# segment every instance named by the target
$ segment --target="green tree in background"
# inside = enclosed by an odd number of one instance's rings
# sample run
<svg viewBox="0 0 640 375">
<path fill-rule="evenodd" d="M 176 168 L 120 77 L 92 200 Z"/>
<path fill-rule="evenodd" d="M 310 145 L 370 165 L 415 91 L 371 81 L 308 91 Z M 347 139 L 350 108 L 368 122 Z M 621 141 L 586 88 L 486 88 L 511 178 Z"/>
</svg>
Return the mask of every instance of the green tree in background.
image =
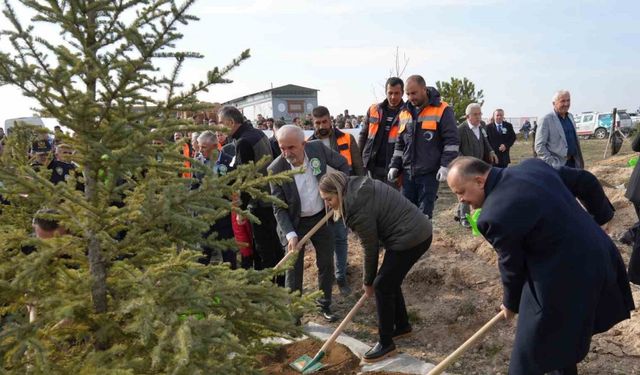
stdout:
<svg viewBox="0 0 640 375">
<path fill-rule="evenodd" d="M 465 110 L 468 104 L 473 103 L 479 103 L 481 106 L 484 102 L 483 97 L 483 90 L 476 91 L 475 84 L 466 78 L 459 79 L 457 78 L 451 77 L 450 82 L 446 82 L 436 81 L 436 87 L 441 95 L 443 100 L 449 104 L 453 108 L 456 120 L 461 121 L 465 119 Z"/>
<path fill-rule="evenodd" d="M 219 241 L 214 235 L 203 241 L 202 235 L 212 223 L 236 209 L 231 198 L 240 191 L 273 202 L 260 188 L 271 181 L 283 182 L 288 176 L 259 176 L 254 165 L 246 165 L 220 178 L 193 159 L 194 168 L 205 175 L 199 189 L 191 190 L 191 180 L 180 177 L 185 160 L 178 150 L 180 146 L 165 141 L 176 131 L 189 132 L 203 129 L 175 116 L 178 110 L 200 110 L 196 95 L 216 84 L 227 83 L 226 74 L 250 56 L 247 49 L 227 66 L 210 70 L 204 80 L 185 88 L 178 76 L 187 59 L 204 57 L 198 53 L 175 51 L 175 44 L 183 37 L 176 29 L 198 19 L 188 13 L 195 0 L 107 0 L 47 1 L 21 0 L 20 14 L 33 13 L 29 26 L 20 21 L 9 1 L 5 0 L 3 12 L 11 26 L 0 35 L 13 48 L 0 52 L 0 82 L 16 86 L 43 111 L 74 132 L 62 139 L 74 148 L 77 175 L 58 185 L 50 184 L 45 167 L 35 172 L 26 155 L 31 140 L 28 129 L 17 127 L 8 138 L 0 162 L 0 195 L 9 201 L 0 214 L 0 346 L 3 373 L 122 374 L 147 373 L 197 374 L 256 373 L 256 354 L 265 352 L 264 338 L 298 333 L 291 317 L 309 306 L 309 298 L 296 298 L 271 283 L 273 271 L 231 270 L 225 265 L 203 266 L 196 262 L 203 243 L 221 249 L 235 246 L 231 241 Z M 48 240 L 30 237 L 32 216 L 43 205 L 55 211 L 54 217 L 70 234 Z M 167 75 L 157 68 L 159 58 L 176 62 Z M 56 29 L 60 36 L 37 33 L 42 24 Z M 20 250 L 32 245 L 37 250 L 27 255 Z M 77 190 L 76 181 L 82 182 L 84 190 Z M 34 313 L 30 322 L 27 305 Z"/>
</svg>

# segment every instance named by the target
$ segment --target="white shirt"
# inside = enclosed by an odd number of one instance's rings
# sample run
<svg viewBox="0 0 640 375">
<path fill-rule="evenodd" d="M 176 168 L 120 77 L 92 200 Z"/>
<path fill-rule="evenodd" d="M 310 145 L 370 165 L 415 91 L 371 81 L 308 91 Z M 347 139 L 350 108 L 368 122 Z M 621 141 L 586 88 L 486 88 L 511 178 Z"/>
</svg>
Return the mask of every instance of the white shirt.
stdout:
<svg viewBox="0 0 640 375">
<path fill-rule="evenodd" d="M 322 199 L 319 194 L 319 187 L 317 178 L 313 174 L 313 169 L 305 152 L 304 164 L 300 167 L 296 167 L 289 163 L 294 171 L 303 167 L 304 173 L 296 174 L 294 176 L 295 183 L 299 194 L 301 207 L 301 217 L 307 217 L 315 215 L 322 211 L 325 207 Z M 289 232 L 286 236 L 287 240 L 297 236 L 296 232 Z"/>
<path fill-rule="evenodd" d="M 479 141 L 480 138 L 480 125 L 476 126 L 473 126 L 473 125 L 469 123 L 469 126 L 474 134 Z"/>
</svg>

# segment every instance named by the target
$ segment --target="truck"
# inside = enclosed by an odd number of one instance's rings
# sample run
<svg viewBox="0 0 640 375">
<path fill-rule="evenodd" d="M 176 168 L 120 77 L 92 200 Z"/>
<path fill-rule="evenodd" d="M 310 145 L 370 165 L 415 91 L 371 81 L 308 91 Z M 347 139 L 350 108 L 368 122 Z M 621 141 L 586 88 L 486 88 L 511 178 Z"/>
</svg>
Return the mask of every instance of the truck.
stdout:
<svg viewBox="0 0 640 375">
<path fill-rule="evenodd" d="M 574 120 L 576 124 L 576 131 L 579 137 L 602 139 L 607 138 L 612 128 L 613 115 L 611 112 L 607 113 L 603 112 L 583 112 L 574 116 Z M 628 133 L 633 129 L 633 124 L 630 115 L 623 111 L 619 111 L 616 117 L 616 120 L 619 124 L 621 132 Z"/>
</svg>

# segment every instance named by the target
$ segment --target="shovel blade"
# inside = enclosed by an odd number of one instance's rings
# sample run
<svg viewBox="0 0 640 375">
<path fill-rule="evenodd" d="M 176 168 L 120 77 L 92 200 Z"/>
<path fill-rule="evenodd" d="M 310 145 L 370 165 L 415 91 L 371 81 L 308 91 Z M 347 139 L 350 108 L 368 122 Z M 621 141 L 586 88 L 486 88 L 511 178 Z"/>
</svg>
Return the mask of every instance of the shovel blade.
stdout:
<svg viewBox="0 0 640 375">
<path fill-rule="evenodd" d="M 324 365 L 319 361 L 314 362 L 316 363 L 311 363 L 313 360 L 313 358 L 305 354 L 295 360 L 294 362 L 290 363 L 290 367 L 301 373 L 305 374 L 309 374 L 317 371 L 321 369 Z"/>
</svg>

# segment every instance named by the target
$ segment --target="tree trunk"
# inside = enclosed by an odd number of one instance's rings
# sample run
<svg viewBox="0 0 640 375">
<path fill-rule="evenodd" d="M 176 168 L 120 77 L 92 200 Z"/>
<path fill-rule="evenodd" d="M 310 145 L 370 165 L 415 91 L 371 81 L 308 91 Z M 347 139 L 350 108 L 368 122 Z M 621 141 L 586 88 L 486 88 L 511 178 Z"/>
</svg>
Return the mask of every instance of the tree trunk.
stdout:
<svg viewBox="0 0 640 375">
<path fill-rule="evenodd" d="M 95 226 L 89 225 L 87 233 L 88 247 L 89 268 L 91 276 L 91 291 L 94 310 L 96 314 L 102 314 L 107 312 L 107 266 L 102 253 L 100 243 L 95 231 Z M 87 63 L 85 83 L 87 88 L 87 93 L 91 101 L 91 105 L 95 103 L 97 88 L 96 77 L 90 73 L 99 67 L 93 66 L 97 58 L 96 34 L 97 18 L 95 10 L 91 10 L 87 12 L 87 33 L 86 37 L 87 45 L 85 51 L 87 58 L 85 61 Z M 99 201 L 97 194 L 98 174 L 96 165 L 91 163 L 99 163 L 95 156 L 89 156 L 89 161 L 85 167 L 84 171 L 85 183 L 85 196 L 88 202 L 92 205 L 97 205 Z M 96 335 L 94 344 L 97 350 L 105 350 L 108 346 L 107 340 Z M 85 124 L 91 124 L 95 122 L 94 118 L 86 119 Z"/>
</svg>

